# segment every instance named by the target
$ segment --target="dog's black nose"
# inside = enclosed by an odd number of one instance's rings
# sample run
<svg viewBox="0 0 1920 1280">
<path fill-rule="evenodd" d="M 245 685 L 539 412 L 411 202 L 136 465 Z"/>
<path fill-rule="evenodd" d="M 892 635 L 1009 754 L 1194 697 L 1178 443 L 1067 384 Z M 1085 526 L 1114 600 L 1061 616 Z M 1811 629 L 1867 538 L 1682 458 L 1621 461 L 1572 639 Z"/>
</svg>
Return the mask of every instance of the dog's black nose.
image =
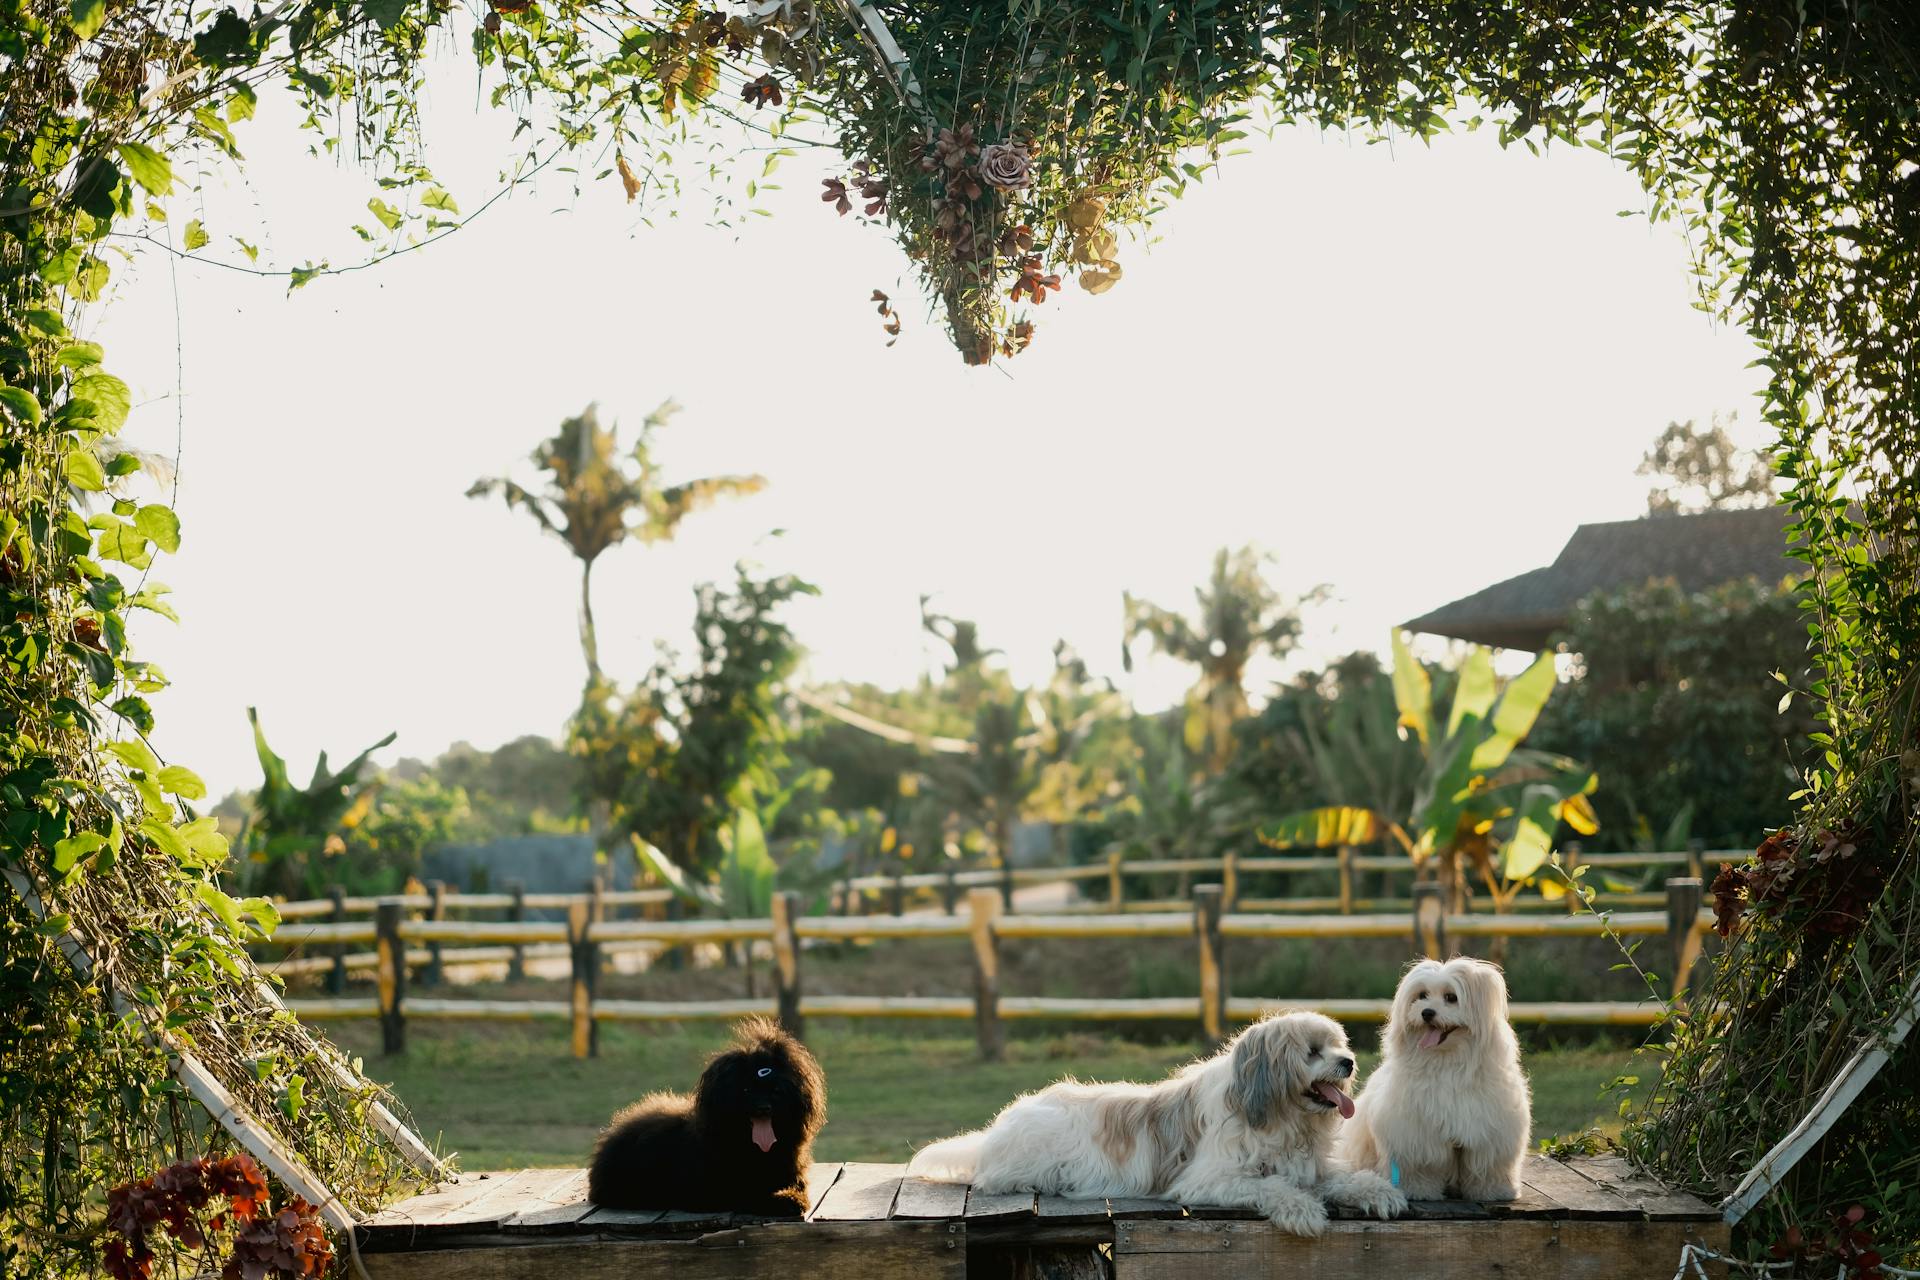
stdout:
<svg viewBox="0 0 1920 1280">
<path fill-rule="evenodd" d="M 1341 1070 L 1341 1076 L 1344 1078 L 1351 1077 L 1354 1071 L 1356 1063 L 1354 1058 L 1349 1057 L 1338 1059 Z"/>
<path fill-rule="evenodd" d="M 1426 1022 L 1432 1022 L 1437 1018 L 1436 1010 L 1430 1008 L 1422 1010 L 1422 1019 Z"/>
</svg>

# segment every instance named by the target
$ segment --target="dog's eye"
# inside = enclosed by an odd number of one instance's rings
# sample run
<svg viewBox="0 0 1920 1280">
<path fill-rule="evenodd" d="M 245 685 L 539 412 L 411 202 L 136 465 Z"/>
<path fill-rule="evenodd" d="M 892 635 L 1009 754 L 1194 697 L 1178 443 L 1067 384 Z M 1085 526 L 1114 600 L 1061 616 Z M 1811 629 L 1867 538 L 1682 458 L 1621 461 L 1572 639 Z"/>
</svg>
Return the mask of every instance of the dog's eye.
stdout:
<svg viewBox="0 0 1920 1280">
<path fill-rule="evenodd" d="M 1322 1051 L 1319 1046 L 1313 1046 L 1309 1052 L 1309 1057 L 1316 1057 L 1320 1055 Z"/>
<path fill-rule="evenodd" d="M 771 1075 L 774 1070 L 770 1067 L 762 1067 L 757 1072 L 758 1078 L 765 1078 Z"/>
<path fill-rule="evenodd" d="M 1456 994 L 1450 992 L 1445 995 L 1445 1001 L 1450 1004 L 1455 1004 L 1458 1002 L 1458 998 Z"/>
<path fill-rule="evenodd" d="M 1413 999 L 1417 1001 L 1426 999 L 1426 994 L 1423 990 L 1414 992 Z"/>
</svg>

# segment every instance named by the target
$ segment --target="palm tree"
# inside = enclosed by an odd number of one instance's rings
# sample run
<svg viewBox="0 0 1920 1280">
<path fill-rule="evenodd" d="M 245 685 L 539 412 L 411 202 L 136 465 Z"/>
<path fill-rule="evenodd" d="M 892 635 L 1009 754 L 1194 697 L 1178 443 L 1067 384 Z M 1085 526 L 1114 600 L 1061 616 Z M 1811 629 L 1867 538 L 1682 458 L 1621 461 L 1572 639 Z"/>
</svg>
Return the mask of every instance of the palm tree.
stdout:
<svg viewBox="0 0 1920 1280">
<path fill-rule="evenodd" d="M 1300 602 L 1288 602 L 1265 581 L 1262 556 L 1250 548 L 1233 551 L 1223 548 L 1215 556 L 1210 581 L 1195 592 L 1199 610 L 1197 621 L 1126 594 L 1123 663 L 1132 670 L 1131 642 L 1143 637 L 1168 656 L 1198 667 L 1201 675 L 1189 695 L 1186 734 L 1188 749 L 1198 754 L 1204 747 L 1210 771 L 1223 769 L 1233 747 L 1232 727 L 1249 712 L 1244 683 L 1247 665 L 1263 649 L 1280 658 L 1291 651 L 1300 633 Z M 1318 587 L 1306 600 L 1318 599 Z"/>
<path fill-rule="evenodd" d="M 581 564 L 580 636 L 591 685 L 601 681 L 591 601 L 591 571 L 599 555 L 630 538 L 647 545 L 672 539 L 683 518 L 723 497 L 749 495 L 765 487 L 766 480 L 757 474 L 712 476 L 674 485 L 663 484 L 650 450 L 652 435 L 681 408 L 670 399 L 646 416 L 633 449 L 622 455 L 618 450 L 618 425 L 603 428 L 591 403 L 579 416 L 566 419 L 553 437 L 543 441 L 531 454 L 532 463 L 548 477 L 545 492 L 534 492 L 508 477 L 481 478 L 467 490 L 468 497 L 502 496 L 509 507 L 526 511 L 543 530 L 563 540 Z"/>
</svg>

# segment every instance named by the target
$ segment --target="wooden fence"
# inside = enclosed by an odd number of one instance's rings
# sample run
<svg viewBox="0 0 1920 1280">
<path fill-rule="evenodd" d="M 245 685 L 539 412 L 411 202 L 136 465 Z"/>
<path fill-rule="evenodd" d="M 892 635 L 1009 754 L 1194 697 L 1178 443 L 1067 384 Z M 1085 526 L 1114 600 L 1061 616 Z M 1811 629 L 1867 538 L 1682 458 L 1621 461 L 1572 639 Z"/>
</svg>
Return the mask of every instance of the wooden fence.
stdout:
<svg viewBox="0 0 1920 1280">
<path fill-rule="evenodd" d="M 777 893 L 769 919 L 609 920 L 596 917 L 591 903 L 569 894 L 565 922 L 407 920 L 410 898 L 378 899 L 372 922 L 283 923 L 274 941 L 292 946 L 373 944 L 377 997 L 291 1000 L 288 1006 L 305 1019 L 379 1017 L 386 1053 L 403 1052 L 409 1018 L 565 1019 L 577 1058 L 595 1053 L 598 1022 L 730 1019 L 753 1013 L 775 1014 L 798 1035 L 806 1017 L 972 1018 L 983 1055 L 1001 1056 L 1005 1020 L 1197 1019 L 1208 1041 L 1223 1039 L 1230 1024 L 1282 1009 L 1314 1009 L 1347 1020 L 1383 1021 L 1391 1002 L 1377 999 L 1282 1000 L 1231 996 L 1227 944 L 1237 938 L 1403 938 L 1416 954 L 1447 955 L 1457 939 L 1473 937 L 1665 936 L 1676 998 L 1683 989 L 1713 916 L 1703 910 L 1700 878 L 1668 879 L 1663 910 L 1592 915 L 1448 914 L 1438 885 L 1418 884 L 1408 914 L 1272 914 L 1229 910 L 1226 885 L 1198 885 L 1189 911 L 1056 915 L 1008 914 L 998 888 L 973 887 L 964 913 L 908 916 L 804 916 L 798 894 Z M 1096 999 L 1002 996 L 998 948 L 1006 938 L 1193 938 L 1200 979 L 1198 996 L 1155 999 Z M 767 1000 L 672 1002 L 602 999 L 596 993 L 603 947 L 639 944 L 668 947 L 730 942 L 771 943 L 777 992 Z M 968 938 L 977 988 L 972 997 L 804 996 L 802 978 L 803 942 L 904 938 Z M 429 953 L 446 943 L 562 946 L 570 958 L 569 999 L 560 1002 L 423 999 L 409 996 L 410 943 L 425 943 Z M 1663 1014 L 1660 1003 L 1514 1003 L 1510 1016 L 1521 1023 L 1651 1025 Z"/>
</svg>

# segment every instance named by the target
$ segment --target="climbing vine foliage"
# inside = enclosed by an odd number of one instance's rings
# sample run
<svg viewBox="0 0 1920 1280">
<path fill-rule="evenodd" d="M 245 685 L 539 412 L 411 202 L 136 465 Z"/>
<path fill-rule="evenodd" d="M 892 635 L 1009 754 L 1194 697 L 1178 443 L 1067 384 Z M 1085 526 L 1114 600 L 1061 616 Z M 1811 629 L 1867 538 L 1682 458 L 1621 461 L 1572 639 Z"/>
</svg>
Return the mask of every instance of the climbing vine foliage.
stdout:
<svg viewBox="0 0 1920 1280">
<path fill-rule="evenodd" d="M 330 1048 L 281 1012 L 241 945 L 275 927 L 272 906 L 223 892 L 219 833 L 195 810 L 203 785 L 155 748 L 153 699 L 166 677 L 128 649 L 128 617 L 169 611 L 157 576 L 190 530 L 119 438 L 131 397 L 87 327 L 134 251 L 214 258 L 300 284 L 427 245 L 477 214 L 434 180 L 413 114 L 425 58 L 450 33 L 473 49 L 487 104 L 522 121 L 502 174 L 508 187 L 545 168 L 618 180 L 628 199 L 682 200 L 681 163 L 723 154 L 754 129 L 754 173 L 777 161 L 801 115 L 848 159 L 824 200 L 895 235 L 941 304 L 959 351 L 976 363 L 1020 352 L 1063 272 L 1098 293 L 1120 280 L 1121 244 L 1261 118 L 1403 138 L 1477 126 L 1533 151 L 1597 147 L 1640 175 L 1652 218 L 1681 222 L 1695 248 L 1703 309 L 1750 329 L 1766 353 L 1766 410 L 1797 522 L 1813 677 L 1786 690 L 1824 724 L 1789 830 L 1719 886 L 1728 943 L 1675 1038 L 1658 1096 L 1630 1133 L 1637 1153 L 1688 1186 L 1719 1191 L 1773 1141 L 1854 1045 L 1883 1027 L 1919 972 L 1915 651 L 1920 639 L 1920 15 L 1910 3 L 1845 0 L 1380 4 L 1365 0 L 926 0 L 589 3 L 584 0 L 284 0 L 274 3 L 0 0 L 0 871 L 0 1250 L 14 1273 L 93 1272 L 105 1239 L 104 1194 L 220 1141 L 168 1077 L 168 1056 L 190 1049 L 354 1208 L 372 1207 L 409 1176 L 366 1119 L 375 1095 Z M 369 175 L 364 261 L 263 263 L 239 230 L 203 225 L 193 183 L 241 160 L 247 121 L 273 92 L 293 94 L 319 147 L 363 163 Z M 1881 1241 L 1920 1240 L 1920 1107 L 1909 1052 L 1750 1223 L 1749 1248 L 1861 1205 Z"/>
</svg>

